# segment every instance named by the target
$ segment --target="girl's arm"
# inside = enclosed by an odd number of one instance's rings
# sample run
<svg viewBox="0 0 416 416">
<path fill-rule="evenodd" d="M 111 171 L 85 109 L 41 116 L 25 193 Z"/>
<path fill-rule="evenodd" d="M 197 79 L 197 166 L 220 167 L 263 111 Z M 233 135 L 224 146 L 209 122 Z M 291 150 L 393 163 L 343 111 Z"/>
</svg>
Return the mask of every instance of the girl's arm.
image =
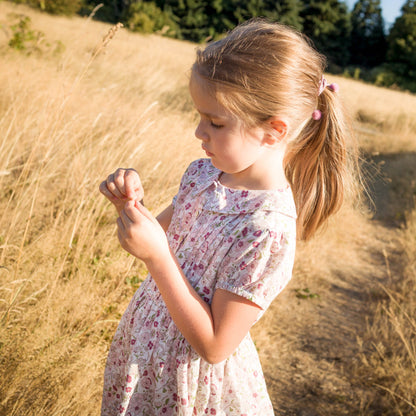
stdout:
<svg viewBox="0 0 416 416">
<path fill-rule="evenodd" d="M 238 346 L 258 316 L 260 307 L 246 299 L 225 290 L 219 289 L 214 293 L 211 305 L 206 303 L 193 288 L 183 273 L 175 257 L 171 252 L 163 229 L 156 220 L 142 205 L 131 201 L 126 204 L 117 222 L 119 238 L 122 247 L 132 254 L 144 261 L 157 286 L 176 325 L 187 340 L 203 359 L 210 363 L 218 363 L 228 357 Z"/>
<path fill-rule="evenodd" d="M 220 362 L 227 358 L 238 346 L 247 333 L 257 317 L 260 307 L 246 299 L 223 289 L 215 290 L 211 305 L 207 304 L 198 294 L 189 283 L 173 255 L 165 256 L 146 262 L 149 271 L 155 281 L 175 324 L 187 340 L 203 359 L 212 364 Z"/>
<path fill-rule="evenodd" d="M 161 212 L 156 218 L 159 223 L 165 232 L 166 232 L 170 224 L 173 214 L 173 205 L 171 204 Z"/>
</svg>

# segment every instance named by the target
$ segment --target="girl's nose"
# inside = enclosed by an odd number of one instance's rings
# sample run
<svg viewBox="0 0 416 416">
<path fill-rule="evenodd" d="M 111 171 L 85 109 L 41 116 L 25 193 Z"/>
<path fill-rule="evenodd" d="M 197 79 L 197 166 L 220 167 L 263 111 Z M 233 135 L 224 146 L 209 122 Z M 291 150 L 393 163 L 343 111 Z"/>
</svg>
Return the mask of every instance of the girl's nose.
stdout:
<svg viewBox="0 0 416 416">
<path fill-rule="evenodd" d="M 204 130 L 202 126 L 202 123 L 200 122 L 197 127 L 195 131 L 195 137 L 203 141 L 207 141 L 209 138 L 207 134 Z"/>
</svg>

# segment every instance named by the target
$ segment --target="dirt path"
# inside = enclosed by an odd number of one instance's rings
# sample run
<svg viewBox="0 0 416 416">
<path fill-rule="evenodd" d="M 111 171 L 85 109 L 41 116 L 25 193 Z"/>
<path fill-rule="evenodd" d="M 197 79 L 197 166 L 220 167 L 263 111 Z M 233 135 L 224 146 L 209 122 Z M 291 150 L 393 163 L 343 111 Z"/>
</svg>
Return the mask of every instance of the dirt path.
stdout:
<svg viewBox="0 0 416 416">
<path fill-rule="evenodd" d="M 383 171 L 369 187 L 377 210 L 372 220 L 365 220 L 348 235 L 327 237 L 322 244 L 331 243 L 331 238 L 338 251 L 319 247 L 319 241 L 311 248 L 301 246 L 298 252 L 298 261 L 292 282 L 272 305 L 258 326 L 254 327 L 252 335 L 257 345 L 276 415 L 316 416 L 321 415 L 385 415 L 380 404 L 372 400 L 375 387 L 362 371 L 361 339 L 365 338 L 368 325 L 372 318 L 376 305 L 384 295 L 380 284 L 387 284 L 393 270 L 393 276 L 400 276 L 400 258 L 399 227 L 404 217 L 404 211 L 411 208 L 412 194 L 416 188 L 414 181 L 416 177 L 416 153 L 408 154 L 379 156 L 377 162 L 383 160 Z M 308 266 L 311 250 L 319 258 L 320 267 L 314 269 Z M 298 292 L 306 287 L 310 292 Z M 309 252 L 309 258 L 303 258 Z M 346 254 L 342 254 L 343 246 Z"/>
</svg>

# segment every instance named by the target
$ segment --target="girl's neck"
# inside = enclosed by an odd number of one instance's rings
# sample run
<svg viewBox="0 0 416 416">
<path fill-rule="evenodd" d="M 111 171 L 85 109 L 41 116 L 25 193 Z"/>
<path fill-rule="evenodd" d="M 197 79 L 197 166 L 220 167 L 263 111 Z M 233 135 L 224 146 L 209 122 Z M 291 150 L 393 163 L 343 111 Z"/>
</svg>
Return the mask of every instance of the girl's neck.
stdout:
<svg viewBox="0 0 416 416">
<path fill-rule="evenodd" d="M 243 171 L 235 173 L 230 173 L 222 172 L 219 178 L 219 181 L 223 186 L 234 189 L 249 190 L 273 190 L 286 189 L 289 185 L 284 173 L 282 160 L 276 161 L 276 158 L 273 164 L 266 164 L 253 165 Z"/>
</svg>

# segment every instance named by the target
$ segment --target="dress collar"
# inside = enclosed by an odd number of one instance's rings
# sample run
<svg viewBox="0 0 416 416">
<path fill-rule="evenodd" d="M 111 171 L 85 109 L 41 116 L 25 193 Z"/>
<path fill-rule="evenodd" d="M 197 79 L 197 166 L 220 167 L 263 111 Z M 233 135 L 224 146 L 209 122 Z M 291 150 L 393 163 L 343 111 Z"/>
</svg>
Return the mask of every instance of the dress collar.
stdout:
<svg viewBox="0 0 416 416">
<path fill-rule="evenodd" d="M 296 219 L 296 210 L 291 189 L 289 186 L 284 189 L 272 190 L 244 190 L 229 188 L 221 184 L 219 180 L 222 172 L 216 168 L 211 164 L 210 160 L 206 160 L 207 164 L 205 172 L 207 176 L 201 187 L 196 187 L 195 192 L 199 194 L 205 191 L 206 196 L 203 209 L 215 212 L 227 214 L 243 214 L 258 211 L 271 211 L 277 212 Z"/>
</svg>

